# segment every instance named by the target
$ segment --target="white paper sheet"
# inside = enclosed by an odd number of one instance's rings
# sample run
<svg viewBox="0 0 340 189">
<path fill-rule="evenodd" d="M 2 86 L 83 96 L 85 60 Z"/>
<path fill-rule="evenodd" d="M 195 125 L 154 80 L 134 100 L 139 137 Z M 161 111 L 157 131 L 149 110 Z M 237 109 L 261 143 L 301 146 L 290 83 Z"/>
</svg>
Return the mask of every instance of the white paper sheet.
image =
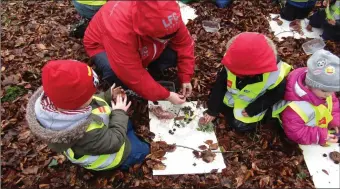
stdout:
<svg viewBox="0 0 340 189">
<path fill-rule="evenodd" d="M 289 26 L 290 22 L 290 21 L 285 20 L 280 17 L 280 20 L 284 21 L 282 22 L 284 23 L 280 26 L 278 25 L 276 21 L 267 19 L 269 20 L 270 28 L 270 30 L 274 32 L 274 35 L 279 38 L 280 41 L 284 37 L 292 36 L 297 39 L 301 38 L 307 38 L 305 37 L 312 38 L 320 38 L 320 36 L 322 33 L 322 29 L 316 28 L 312 28 L 312 32 L 309 32 L 306 28 L 309 22 L 309 20 L 307 19 L 301 20 L 301 25 L 303 33 L 303 35 L 301 35 L 295 31 L 293 32 Z M 278 14 L 270 14 L 270 18 L 274 18 L 280 15 Z"/>
<path fill-rule="evenodd" d="M 300 145 L 300 147 L 303 151 L 304 158 L 311 176 L 312 176 L 313 181 L 316 188 L 340 188 L 340 169 L 340 164 L 336 164 L 330 159 L 329 154 L 330 152 L 335 151 L 340 152 L 339 144 L 332 144 L 328 147 L 323 147 L 319 145 Z M 327 154 L 327 157 L 324 157 L 323 154 Z M 328 171 L 328 175 L 323 171 L 324 169 L 327 173 Z"/>
<path fill-rule="evenodd" d="M 204 141 L 209 140 L 213 140 L 214 143 L 217 143 L 217 139 L 214 132 L 208 133 L 195 130 L 198 126 L 198 120 L 203 114 L 204 109 L 202 108 L 196 109 L 197 102 L 188 102 L 182 105 L 178 106 L 173 106 L 170 102 L 166 101 L 158 101 L 160 106 L 165 110 L 168 110 L 177 113 L 182 107 L 189 106 L 194 110 L 196 117 L 187 125 L 183 128 L 179 128 L 174 125 L 174 121 L 173 119 L 165 121 L 157 119 L 151 112 L 149 112 L 150 124 L 150 130 L 156 135 L 154 141 L 164 141 L 170 144 L 176 143 L 177 145 L 181 145 L 193 148 L 199 150 L 197 146 L 204 145 Z M 161 161 L 167 166 L 165 170 L 154 170 L 152 175 L 167 175 L 190 174 L 195 174 L 210 173 L 212 169 L 217 169 L 220 173 L 225 166 L 223 157 L 221 153 L 217 153 L 214 161 L 210 163 L 206 163 L 201 159 L 196 159 L 193 154 L 193 151 L 185 148 L 178 147 L 174 152 L 168 153 L 164 156 L 168 159 Z M 169 129 L 177 128 L 173 135 L 169 134 Z M 149 101 L 149 106 L 154 104 Z M 195 162 L 196 166 L 193 165 Z"/>
<path fill-rule="evenodd" d="M 179 1 L 176 2 L 179 4 L 182 18 L 183 22 L 186 24 L 188 23 L 189 19 L 193 20 L 198 16 L 195 14 L 196 10 L 185 4 Z"/>
</svg>

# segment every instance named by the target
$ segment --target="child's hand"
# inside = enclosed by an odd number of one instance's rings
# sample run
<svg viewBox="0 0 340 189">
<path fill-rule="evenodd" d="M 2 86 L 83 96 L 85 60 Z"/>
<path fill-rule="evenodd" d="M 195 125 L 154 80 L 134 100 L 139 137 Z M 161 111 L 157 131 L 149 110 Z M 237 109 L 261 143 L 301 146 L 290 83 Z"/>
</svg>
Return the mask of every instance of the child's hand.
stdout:
<svg viewBox="0 0 340 189">
<path fill-rule="evenodd" d="M 329 24 L 335 26 L 336 25 L 336 21 L 332 19 L 329 19 L 328 22 Z"/>
<path fill-rule="evenodd" d="M 338 139 L 338 137 L 332 134 L 328 134 L 327 138 L 327 142 L 333 143 L 337 143 Z"/>
<path fill-rule="evenodd" d="M 244 117 L 249 117 L 249 116 L 245 110 L 244 111 L 243 109 L 242 114 Z"/>
<path fill-rule="evenodd" d="M 209 114 L 205 113 L 204 116 L 204 123 L 202 124 L 206 124 L 214 120 L 215 118 L 215 116 L 210 116 Z"/>
<path fill-rule="evenodd" d="M 112 110 L 116 110 L 120 109 L 126 112 L 127 112 L 128 109 L 131 105 L 131 100 L 127 105 L 127 98 L 125 95 L 124 99 L 121 94 L 119 94 L 116 99 L 116 103 L 113 101 L 111 101 L 112 106 Z"/>
</svg>

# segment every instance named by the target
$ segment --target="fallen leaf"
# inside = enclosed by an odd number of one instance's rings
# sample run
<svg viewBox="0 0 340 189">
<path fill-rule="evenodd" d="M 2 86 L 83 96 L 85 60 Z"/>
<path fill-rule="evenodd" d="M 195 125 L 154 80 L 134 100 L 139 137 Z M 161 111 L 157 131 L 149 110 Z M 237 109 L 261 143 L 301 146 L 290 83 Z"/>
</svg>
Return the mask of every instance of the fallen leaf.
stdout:
<svg viewBox="0 0 340 189">
<path fill-rule="evenodd" d="M 177 116 L 179 117 L 175 117 L 174 120 L 182 120 L 186 117 L 184 116 Z"/>
<path fill-rule="evenodd" d="M 39 167 L 37 166 L 31 166 L 27 168 L 23 170 L 22 169 L 22 173 L 27 175 L 28 174 L 37 174 L 39 169 Z"/>
<path fill-rule="evenodd" d="M 212 150 L 217 150 L 218 148 L 218 143 L 214 143 L 214 144 L 209 145 L 209 149 Z"/>
<path fill-rule="evenodd" d="M 206 150 L 202 152 L 201 153 L 202 160 L 206 162 L 206 163 L 210 163 L 210 162 L 214 161 L 216 154 L 210 151 L 210 150 Z"/>
<path fill-rule="evenodd" d="M 212 143 L 213 145 L 213 141 L 211 140 L 206 140 L 204 143 L 210 146 Z"/>
<path fill-rule="evenodd" d="M 238 16 L 243 17 L 244 16 L 242 12 L 237 10 L 238 9 L 232 9 L 233 13 Z"/>
<path fill-rule="evenodd" d="M 207 148 L 207 146 L 203 145 L 202 145 L 198 147 L 200 150 L 206 150 Z"/>
<path fill-rule="evenodd" d="M 50 188 L 50 185 L 48 184 L 39 184 L 39 188 L 42 189 L 46 189 Z"/>
<path fill-rule="evenodd" d="M 41 44 L 38 44 L 36 45 L 38 49 L 42 50 L 46 50 L 46 46 L 45 45 L 40 43 Z"/>
<path fill-rule="evenodd" d="M 193 152 L 195 158 L 197 158 L 197 159 L 201 157 L 200 152 L 199 152 L 195 150 Z"/>
</svg>

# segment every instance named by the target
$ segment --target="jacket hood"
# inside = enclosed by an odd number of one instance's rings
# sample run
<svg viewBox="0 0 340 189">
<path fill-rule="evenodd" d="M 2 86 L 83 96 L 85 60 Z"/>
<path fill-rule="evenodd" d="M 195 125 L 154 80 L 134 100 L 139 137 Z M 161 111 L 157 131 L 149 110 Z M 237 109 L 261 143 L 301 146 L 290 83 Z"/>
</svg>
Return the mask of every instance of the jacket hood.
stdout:
<svg viewBox="0 0 340 189">
<path fill-rule="evenodd" d="M 132 6 L 132 17 L 133 27 L 134 31 L 140 35 L 144 36 L 148 36 L 152 37 L 159 38 L 175 33 L 179 28 L 182 21 L 180 9 L 178 3 L 175 1 L 136 1 Z"/>
<path fill-rule="evenodd" d="M 61 144 L 72 144 L 83 137 L 89 124 L 93 121 L 96 120 L 97 122 L 97 117 L 92 114 L 89 115 L 87 119 L 83 119 L 83 120 L 78 122 L 78 125 L 73 126 L 69 128 L 61 130 L 53 130 L 46 128 L 41 125 L 37 119 L 37 116 L 35 112 L 35 104 L 36 102 L 43 92 L 43 90 L 41 86 L 32 96 L 29 101 L 26 110 L 26 119 L 28 123 L 28 125 L 32 133 L 33 134 L 43 141 L 48 143 Z"/>
<path fill-rule="evenodd" d="M 307 72 L 307 67 L 302 67 L 304 68 L 299 68 L 295 70 L 294 70 L 288 75 L 287 80 L 286 90 L 285 93 L 284 100 L 291 101 L 306 101 L 316 106 L 326 103 L 324 102 L 326 101 L 318 97 L 311 91 L 305 86 L 305 80 Z"/>
</svg>

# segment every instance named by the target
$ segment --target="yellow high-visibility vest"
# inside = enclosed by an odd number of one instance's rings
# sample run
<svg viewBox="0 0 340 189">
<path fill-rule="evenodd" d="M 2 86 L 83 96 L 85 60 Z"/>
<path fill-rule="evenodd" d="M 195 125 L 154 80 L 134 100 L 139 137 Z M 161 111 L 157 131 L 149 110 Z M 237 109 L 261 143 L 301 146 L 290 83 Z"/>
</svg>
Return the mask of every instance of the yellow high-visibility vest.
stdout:
<svg viewBox="0 0 340 189">
<path fill-rule="evenodd" d="M 95 170 L 95 171 L 111 169 L 116 167 L 121 162 L 124 152 L 125 146 L 125 142 L 120 148 L 118 152 L 112 154 L 94 155 L 85 155 L 77 159 L 74 157 L 74 153 L 72 149 L 70 148 L 63 152 L 69 160 L 73 163 L 78 164 L 83 167 L 87 169 Z M 101 129 L 108 126 L 109 121 L 109 117 L 111 113 L 111 109 L 110 107 L 106 102 L 106 101 L 98 97 L 94 96 L 93 97 L 94 99 L 105 103 L 105 105 L 92 110 L 92 113 L 101 117 L 103 121 L 100 125 L 95 121 L 90 124 L 86 131 L 87 132 L 89 132 L 95 129 Z"/>
<path fill-rule="evenodd" d="M 340 20 L 340 0 L 337 0 L 333 5 L 329 6 L 327 6 L 325 10 L 327 19 L 332 20 Z"/>
<path fill-rule="evenodd" d="M 244 117 L 241 112 L 252 102 L 265 93 L 267 89 L 272 89 L 279 85 L 283 79 L 287 76 L 290 71 L 292 67 L 286 63 L 281 61 L 278 65 L 278 70 L 274 72 L 263 73 L 263 81 L 245 86 L 242 90 L 236 89 L 236 76 L 231 72 L 227 70 L 227 91 L 224 97 L 223 103 L 229 106 L 234 108 L 233 112 L 236 119 L 245 123 L 254 123 L 262 120 L 267 110 L 262 110 L 264 111 L 252 117 Z M 279 102 L 273 106 L 273 115 L 278 113 L 279 109 L 285 104 L 280 104 L 283 102 Z"/>
<path fill-rule="evenodd" d="M 327 104 L 327 108 L 326 106 L 322 104 L 318 106 L 315 106 L 308 102 L 304 101 L 297 101 L 289 102 L 287 106 L 291 107 L 301 118 L 305 123 L 308 126 L 314 127 L 316 126 L 322 128 L 327 128 L 329 123 L 333 120 L 332 112 L 333 104 L 332 100 L 332 96 L 328 96 L 326 100 Z"/>
<path fill-rule="evenodd" d="M 95 6 L 101 6 L 103 5 L 108 1 L 104 0 L 76 0 L 78 3 L 86 5 Z"/>
</svg>

